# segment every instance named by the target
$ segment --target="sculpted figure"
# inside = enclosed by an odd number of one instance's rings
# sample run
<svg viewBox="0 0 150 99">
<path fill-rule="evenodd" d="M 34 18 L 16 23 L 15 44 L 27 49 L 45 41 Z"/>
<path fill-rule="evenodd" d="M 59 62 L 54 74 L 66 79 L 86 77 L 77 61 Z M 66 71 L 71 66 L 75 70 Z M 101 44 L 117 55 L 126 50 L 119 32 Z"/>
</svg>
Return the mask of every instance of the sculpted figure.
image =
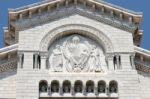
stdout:
<svg viewBox="0 0 150 99">
<path fill-rule="evenodd" d="M 111 86 L 110 91 L 112 93 L 117 93 L 117 88 L 115 86 Z"/>
<path fill-rule="evenodd" d="M 70 89 L 69 86 L 64 86 L 64 93 L 69 93 Z"/>
<path fill-rule="evenodd" d="M 105 87 L 101 85 L 98 87 L 98 91 L 101 93 L 105 93 Z"/>
<path fill-rule="evenodd" d="M 95 45 L 93 45 L 91 51 L 89 61 L 88 65 L 89 63 L 90 67 L 90 71 L 93 72 L 94 70 L 98 72 L 98 71 L 102 71 L 100 60 L 100 55 L 99 51 Z"/>
<path fill-rule="evenodd" d="M 76 86 L 75 91 L 77 92 L 81 92 L 82 91 L 81 86 L 77 85 L 79 86 Z"/>
<path fill-rule="evenodd" d="M 56 49 L 53 50 L 53 56 L 54 54 L 52 61 L 52 66 L 54 67 L 55 71 L 59 72 L 62 71 L 63 63 L 63 55 L 62 57 L 63 54 L 61 48 L 61 47 L 62 46 L 58 45 L 57 44 Z"/>
<path fill-rule="evenodd" d="M 102 52 L 101 52 L 100 53 L 100 48 L 95 45 L 94 42 L 90 42 L 90 40 L 85 40 L 87 39 L 80 37 L 82 36 L 74 35 L 65 40 L 64 42 L 60 42 L 61 46 L 60 45 L 56 45 L 55 49 L 53 49 L 52 53 L 49 60 L 50 60 L 50 66 L 52 66 L 54 70 L 54 71 L 59 72 L 65 71 L 74 72 L 103 72 L 101 65 L 102 63 L 103 65 L 104 59 L 101 63 L 101 53 L 102 53 L 102 56 L 104 56 Z"/>
<path fill-rule="evenodd" d="M 88 86 L 87 92 L 90 93 L 94 92 L 93 91 L 92 86 Z"/>
<path fill-rule="evenodd" d="M 46 92 L 47 91 L 47 87 L 46 86 L 42 86 L 41 88 L 41 92 Z"/>
<path fill-rule="evenodd" d="M 76 37 L 73 37 L 71 42 L 66 45 L 66 50 L 64 54 L 66 58 L 71 66 L 73 71 L 79 72 L 84 69 L 84 66 L 86 66 L 86 62 L 87 62 L 89 56 L 88 47 L 84 44 L 80 43 L 80 38 L 78 36 L 74 36 Z"/>
<path fill-rule="evenodd" d="M 58 87 L 59 86 L 55 85 L 53 86 L 52 87 L 52 91 L 54 92 L 58 92 Z"/>
</svg>

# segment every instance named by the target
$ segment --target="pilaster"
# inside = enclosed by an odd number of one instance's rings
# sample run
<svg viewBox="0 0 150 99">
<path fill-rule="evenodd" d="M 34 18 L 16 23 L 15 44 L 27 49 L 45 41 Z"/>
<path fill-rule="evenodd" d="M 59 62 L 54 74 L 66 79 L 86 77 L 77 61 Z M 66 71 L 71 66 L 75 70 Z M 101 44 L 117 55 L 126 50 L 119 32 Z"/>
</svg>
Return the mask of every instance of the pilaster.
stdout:
<svg viewBox="0 0 150 99">
<path fill-rule="evenodd" d="M 40 52 L 41 62 L 41 69 L 47 69 L 47 63 L 46 63 L 48 56 L 48 52 Z"/>
<path fill-rule="evenodd" d="M 114 65 L 113 61 L 114 55 L 112 54 L 107 54 L 106 58 L 108 65 L 107 63 L 108 67 L 109 70 L 114 70 Z"/>
</svg>

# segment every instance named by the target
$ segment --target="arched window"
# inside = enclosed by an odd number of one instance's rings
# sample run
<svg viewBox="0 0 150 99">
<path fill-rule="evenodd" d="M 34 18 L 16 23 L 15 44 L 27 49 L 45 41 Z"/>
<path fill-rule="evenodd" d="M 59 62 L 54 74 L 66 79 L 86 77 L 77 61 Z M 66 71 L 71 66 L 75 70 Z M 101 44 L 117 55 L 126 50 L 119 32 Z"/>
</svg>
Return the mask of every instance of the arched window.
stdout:
<svg viewBox="0 0 150 99">
<path fill-rule="evenodd" d="M 112 93 L 117 93 L 118 91 L 118 85 L 116 81 L 111 81 L 109 84 L 109 92 Z"/>
<path fill-rule="evenodd" d="M 39 87 L 39 92 L 47 92 L 48 86 L 48 85 L 47 81 L 43 80 L 41 82 L 40 80 Z"/>
<path fill-rule="evenodd" d="M 40 55 L 37 54 L 33 54 L 33 69 L 40 69 L 41 67 L 41 59 Z"/>
<path fill-rule="evenodd" d="M 105 93 L 106 91 L 106 85 L 105 81 L 99 81 L 98 84 L 98 93 Z"/>
<path fill-rule="evenodd" d="M 70 93 L 71 89 L 71 85 L 70 81 L 67 80 L 63 82 L 63 93 Z"/>
<path fill-rule="evenodd" d="M 21 68 L 23 68 L 24 60 L 24 54 L 22 54 L 21 61 Z"/>
<path fill-rule="evenodd" d="M 51 92 L 54 93 L 58 93 L 59 91 L 59 82 L 55 80 L 51 82 Z"/>
<path fill-rule="evenodd" d="M 118 69 L 119 69 L 123 68 L 120 66 L 122 65 L 121 62 L 121 56 L 119 54 L 119 65 Z"/>
<path fill-rule="evenodd" d="M 94 91 L 94 82 L 92 81 L 87 81 L 86 86 L 86 92 L 89 93 L 93 93 Z"/>
<path fill-rule="evenodd" d="M 83 87 L 82 81 L 76 81 L 74 87 L 75 94 L 76 93 L 82 93 Z"/>
<path fill-rule="evenodd" d="M 115 55 L 113 58 L 114 70 L 118 69 L 117 68 L 117 60 Z"/>
<path fill-rule="evenodd" d="M 41 69 L 41 57 L 42 56 L 38 55 L 37 64 L 39 69 Z"/>
<path fill-rule="evenodd" d="M 116 70 L 117 69 L 121 69 L 121 56 L 119 55 L 115 55 L 113 59 L 114 69 Z"/>
<path fill-rule="evenodd" d="M 135 66 L 134 62 L 135 56 L 131 55 L 130 58 L 130 62 L 132 69 L 135 69 Z"/>
</svg>

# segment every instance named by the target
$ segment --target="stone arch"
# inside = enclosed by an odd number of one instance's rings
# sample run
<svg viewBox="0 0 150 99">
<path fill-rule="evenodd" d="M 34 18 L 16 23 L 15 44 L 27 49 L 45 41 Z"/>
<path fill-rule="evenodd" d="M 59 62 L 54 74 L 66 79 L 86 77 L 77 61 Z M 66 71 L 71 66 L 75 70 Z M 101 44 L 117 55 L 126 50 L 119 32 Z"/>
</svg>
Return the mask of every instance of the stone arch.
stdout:
<svg viewBox="0 0 150 99">
<path fill-rule="evenodd" d="M 109 82 L 109 92 L 112 93 L 118 93 L 118 82 L 114 80 L 113 80 Z"/>
<path fill-rule="evenodd" d="M 72 81 L 67 80 L 63 81 L 63 87 L 62 85 L 63 89 L 63 93 L 70 93 L 71 91 L 71 82 Z"/>
<path fill-rule="evenodd" d="M 83 89 L 83 82 L 80 80 L 76 80 L 78 81 L 75 81 L 74 85 L 74 89 L 75 93 L 82 93 Z"/>
<path fill-rule="evenodd" d="M 93 27 L 87 25 L 75 24 L 69 24 L 65 25 L 58 27 L 54 29 L 44 36 L 42 40 L 41 41 L 40 46 L 39 48 L 41 52 L 45 52 L 48 51 L 49 47 L 50 46 L 51 46 L 54 41 L 64 36 L 74 34 L 76 33 L 90 38 L 91 39 L 92 39 L 98 42 L 98 44 L 100 44 L 103 48 L 105 53 L 110 53 L 114 51 L 113 45 L 111 41 L 104 33 L 97 29 Z"/>
<path fill-rule="evenodd" d="M 58 92 L 59 92 L 59 90 L 60 84 L 58 80 L 53 80 L 51 83 L 51 92 L 55 93 Z"/>
<path fill-rule="evenodd" d="M 94 81 L 90 80 L 89 79 L 86 83 L 86 92 L 89 93 L 94 93 L 94 89 L 95 85 Z"/>
<path fill-rule="evenodd" d="M 47 92 L 48 88 L 48 82 L 45 80 L 41 80 L 39 83 L 39 92 Z"/>
<path fill-rule="evenodd" d="M 105 93 L 106 91 L 106 82 L 104 80 L 100 80 L 99 82 L 98 80 L 98 93 Z"/>
</svg>

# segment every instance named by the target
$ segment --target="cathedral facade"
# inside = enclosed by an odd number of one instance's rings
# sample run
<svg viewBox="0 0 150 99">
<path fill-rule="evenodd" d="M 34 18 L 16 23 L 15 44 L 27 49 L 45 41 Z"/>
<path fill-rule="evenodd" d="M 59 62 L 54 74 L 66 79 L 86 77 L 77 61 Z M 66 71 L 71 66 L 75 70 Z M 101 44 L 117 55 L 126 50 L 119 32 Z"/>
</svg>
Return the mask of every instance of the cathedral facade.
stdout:
<svg viewBox="0 0 150 99">
<path fill-rule="evenodd" d="M 97 99 L 150 99 L 150 51 L 144 49 L 140 47 L 140 44 L 142 36 L 142 30 L 140 30 L 140 25 L 143 14 L 140 12 L 135 12 L 106 2 L 102 0 L 44 0 L 37 3 L 14 9 L 9 9 L 8 16 L 8 27 L 4 27 L 4 43 L 5 47 L 0 49 L 0 99 L 68 99 L 82 98 Z"/>
</svg>

